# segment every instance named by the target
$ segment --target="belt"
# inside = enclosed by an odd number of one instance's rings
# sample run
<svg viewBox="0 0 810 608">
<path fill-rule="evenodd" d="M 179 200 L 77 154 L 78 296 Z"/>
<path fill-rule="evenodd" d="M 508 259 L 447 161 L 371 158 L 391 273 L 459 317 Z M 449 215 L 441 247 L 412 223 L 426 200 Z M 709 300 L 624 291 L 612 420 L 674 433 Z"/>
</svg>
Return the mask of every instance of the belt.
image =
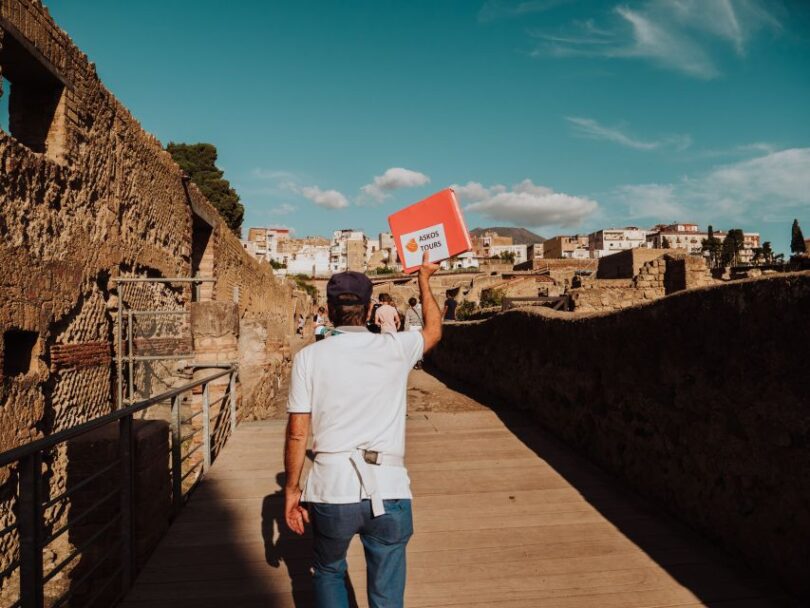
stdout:
<svg viewBox="0 0 810 608">
<path fill-rule="evenodd" d="M 373 517 L 385 514 L 383 500 L 380 494 L 374 469 L 375 466 L 404 466 L 404 457 L 397 455 L 370 450 L 358 449 L 353 451 L 343 452 L 320 452 L 315 455 L 315 462 L 326 463 L 345 462 L 349 460 L 353 465 L 363 488 L 371 500 Z"/>
</svg>

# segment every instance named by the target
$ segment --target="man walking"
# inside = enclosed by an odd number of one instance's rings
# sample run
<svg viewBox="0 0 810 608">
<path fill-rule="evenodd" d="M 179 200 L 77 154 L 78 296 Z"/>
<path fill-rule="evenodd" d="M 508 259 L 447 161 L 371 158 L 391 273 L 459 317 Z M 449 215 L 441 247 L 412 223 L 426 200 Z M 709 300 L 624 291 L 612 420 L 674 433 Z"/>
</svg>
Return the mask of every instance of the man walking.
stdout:
<svg viewBox="0 0 810 608">
<path fill-rule="evenodd" d="M 379 297 L 381 305 L 376 311 L 375 316 L 375 322 L 381 329 L 381 333 L 397 333 L 400 323 L 400 316 L 397 310 L 392 304 L 392 300 L 389 294 L 383 292 Z"/>
<path fill-rule="evenodd" d="M 366 554 L 368 599 L 370 608 L 394 608 L 403 607 L 406 544 L 413 533 L 410 482 L 404 463 L 407 378 L 412 366 L 442 338 L 441 312 L 429 288 L 429 279 L 440 266 L 430 263 L 426 252 L 418 277 L 423 304 L 423 331 L 372 334 L 365 326 L 372 289 L 371 281 L 362 273 L 346 272 L 333 275 L 327 286 L 328 314 L 335 327 L 333 338 L 303 348 L 294 359 L 288 407 L 289 416 L 285 446 L 285 516 L 288 527 L 303 535 L 305 523 L 312 522 L 314 536 L 314 588 L 317 608 L 348 608 L 346 553 L 352 538 L 359 533 Z M 314 463 L 303 490 L 299 487 L 310 429 L 313 435 Z"/>
</svg>

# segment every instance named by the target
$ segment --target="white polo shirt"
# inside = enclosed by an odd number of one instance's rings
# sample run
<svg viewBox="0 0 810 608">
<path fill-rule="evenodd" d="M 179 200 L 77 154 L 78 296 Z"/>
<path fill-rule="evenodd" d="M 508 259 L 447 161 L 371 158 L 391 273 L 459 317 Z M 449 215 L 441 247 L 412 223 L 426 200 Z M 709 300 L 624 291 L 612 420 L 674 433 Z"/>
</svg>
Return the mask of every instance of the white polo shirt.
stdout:
<svg viewBox="0 0 810 608">
<path fill-rule="evenodd" d="M 421 332 L 371 333 L 364 327 L 338 327 L 335 334 L 302 349 L 294 358 L 287 413 L 312 413 L 313 450 L 316 454 L 348 452 L 361 448 L 404 457 L 407 383 L 409 372 L 423 356 L 424 344 Z M 304 485 L 302 501 L 339 504 L 358 502 L 368 497 L 349 458 L 325 463 L 316 461 Z M 378 490 L 383 499 L 411 498 L 409 477 L 404 466 L 374 466 Z"/>
</svg>

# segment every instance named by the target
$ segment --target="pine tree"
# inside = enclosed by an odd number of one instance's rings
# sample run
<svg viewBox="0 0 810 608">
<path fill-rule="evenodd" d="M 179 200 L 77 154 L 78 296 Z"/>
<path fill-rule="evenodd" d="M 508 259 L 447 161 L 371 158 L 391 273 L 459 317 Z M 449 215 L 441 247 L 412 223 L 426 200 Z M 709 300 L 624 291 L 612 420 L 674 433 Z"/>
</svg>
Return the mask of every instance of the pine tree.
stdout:
<svg viewBox="0 0 810 608">
<path fill-rule="evenodd" d="M 795 254 L 803 254 L 807 252 L 807 248 L 802 231 L 797 220 L 795 218 L 792 226 L 791 247 L 791 252 Z"/>
<path fill-rule="evenodd" d="M 241 233 L 241 229 L 244 213 L 244 208 L 237 193 L 230 185 L 229 181 L 223 178 L 224 172 L 216 166 L 217 152 L 215 145 L 206 143 L 188 144 L 172 142 L 168 144 L 167 149 L 182 170 L 186 172 L 202 193 L 218 211 L 228 226 L 238 237 Z"/>
<path fill-rule="evenodd" d="M 709 261 L 710 268 L 716 268 L 719 264 L 722 245 L 719 239 L 714 236 L 713 226 L 709 225 L 708 228 L 708 238 L 702 240 L 702 251 L 707 254 Z"/>
<path fill-rule="evenodd" d="M 739 254 L 743 247 L 744 243 L 744 235 L 742 229 L 732 229 L 728 231 L 725 239 L 722 244 L 721 257 L 722 266 L 739 265 Z"/>
</svg>

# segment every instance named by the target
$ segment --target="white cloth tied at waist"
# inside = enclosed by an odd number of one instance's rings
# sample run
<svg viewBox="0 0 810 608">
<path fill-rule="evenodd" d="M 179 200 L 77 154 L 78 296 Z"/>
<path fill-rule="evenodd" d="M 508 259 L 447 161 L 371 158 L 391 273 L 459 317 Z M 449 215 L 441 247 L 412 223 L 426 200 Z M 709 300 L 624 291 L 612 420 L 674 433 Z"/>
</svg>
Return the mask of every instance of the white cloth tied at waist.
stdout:
<svg viewBox="0 0 810 608">
<path fill-rule="evenodd" d="M 377 482 L 375 467 L 384 466 L 404 467 L 404 460 L 402 456 L 379 452 L 378 455 L 377 464 L 370 464 L 365 460 L 363 448 L 347 452 L 320 452 L 315 455 L 315 461 L 323 464 L 350 461 L 353 465 L 363 488 L 371 500 L 372 514 L 375 517 L 385 514 L 384 503 Z"/>
</svg>

